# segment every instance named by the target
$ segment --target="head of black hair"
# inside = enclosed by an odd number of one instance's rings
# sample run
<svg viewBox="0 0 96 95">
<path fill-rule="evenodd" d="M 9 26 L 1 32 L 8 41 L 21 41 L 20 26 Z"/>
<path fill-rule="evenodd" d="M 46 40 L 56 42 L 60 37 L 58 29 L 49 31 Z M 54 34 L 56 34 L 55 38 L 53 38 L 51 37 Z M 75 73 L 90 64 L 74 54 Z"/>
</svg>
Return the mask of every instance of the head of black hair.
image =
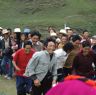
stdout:
<svg viewBox="0 0 96 95">
<path fill-rule="evenodd" d="M 25 49 L 26 45 L 30 45 L 32 48 L 32 42 L 30 41 L 25 41 L 24 43 L 24 47 Z"/>
<path fill-rule="evenodd" d="M 73 43 L 74 42 L 77 40 L 80 40 L 81 42 L 81 37 L 78 35 L 72 35 L 71 39 Z"/>
<path fill-rule="evenodd" d="M 35 30 L 31 32 L 31 37 L 35 36 L 35 35 L 39 37 L 40 40 L 41 36 L 41 35 L 39 31 Z"/>
<path fill-rule="evenodd" d="M 49 42 L 52 42 L 56 44 L 56 40 L 51 37 L 49 37 L 45 39 L 44 42 L 44 46 L 47 47 Z"/>
<path fill-rule="evenodd" d="M 83 35 L 85 32 L 89 32 L 88 31 L 86 28 L 84 31 L 83 29 Z"/>
<path fill-rule="evenodd" d="M 12 29 L 11 28 L 7 28 L 8 31 L 11 32 L 12 32 Z"/>
<path fill-rule="evenodd" d="M 91 43 L 88 41 L 84 41 L 81 43 L 83 48 L 86 47 L 91 47 Z"/>
<path fill-rule="evenodd" d="M 21 33 L 20 37 L 21 36 L 23 36 L 24 35 L 27 40 L 28 35 L 25 33 Z"/>
<path fill-rule="evenodd" d="M 63 47 L 63 50 L 66 52 L 72 51 L 74 48 L 73 44 L 71 42 L 67 42 Z"/>
<path fill-rule="evenodd" d="M 19 35 L 25 35 L 25 33 L 23 32 Z"/>
</svg>

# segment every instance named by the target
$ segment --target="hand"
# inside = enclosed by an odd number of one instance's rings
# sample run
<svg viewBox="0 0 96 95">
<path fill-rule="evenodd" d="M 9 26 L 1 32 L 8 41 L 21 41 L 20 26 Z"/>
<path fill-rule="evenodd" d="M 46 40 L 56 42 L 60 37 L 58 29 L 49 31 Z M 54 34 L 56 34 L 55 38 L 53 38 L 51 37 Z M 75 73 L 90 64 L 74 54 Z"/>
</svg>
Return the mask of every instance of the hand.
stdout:
<svg viewBox="0 0 96 95">
<path fill-rule="evenodd" d="M 40 82 L 37 78 L 35 81 L 34 79 L 34 85 L 38 87 L 42 84 Z"/>
<path fill-rule="evenodd" d="M 20 71 L 20 68 L 18 67 L 14 68 L 17 70 L 15 71 Z"/>
<path fill-rule="evenodd" d="M 56 86 L 57 82 L 56 84 L 56 80 L 53 80 L 52 83 L 52 87 Z"/>
<path fill-rule="evenodd" d="M 56 80 L 54 80 L 53 79 L 52 84 L 56 84 Z"/>
</svg>

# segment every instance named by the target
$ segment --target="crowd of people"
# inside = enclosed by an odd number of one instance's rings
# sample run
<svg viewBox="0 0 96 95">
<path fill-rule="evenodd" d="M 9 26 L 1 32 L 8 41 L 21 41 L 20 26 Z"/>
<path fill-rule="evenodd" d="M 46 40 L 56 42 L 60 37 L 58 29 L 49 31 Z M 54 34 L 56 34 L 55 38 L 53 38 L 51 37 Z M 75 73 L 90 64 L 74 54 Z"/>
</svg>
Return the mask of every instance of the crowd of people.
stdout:
<svg viewBox="0 0 96 95">
<path fill-rule="evenodd" d="M 13 30 L 9 28 L 7 29 L 0 27 L 0 76 L 2 76 L 10 81 L 15 75 L 16 79 L 16 85 L 17 95 L 28 95 L 26 94 L 35 95 L 60 95 L 55 93 L 56 89 L 61 86 L 63 87 L 63 84 L 67 85 L 64 79 L 70 75 L 77 75 L 82 76 L 88 80 L 88 79 L 95 80 L 96 78 L 96 35 L 91 36 L 88 30 L 84 30 L 80 33 L 75 31 L 69 27 L 65 27 L 65 29 L 62 29 L 58 32 L 50 26 L 48 29 L 49 36 L 44 39 L 41 38 L 41 36 L 40 32 L 36 30 L 32 31 L 28 28 L 24 29 L 22 32 L 20 28 L 16 28 Z M 82 94 L 60 94 L 61 95 L 84 95 Z M 78 83 L 78 81 L 75 81 L 78 85 L 82 82 Z M 48 91 L 53 87 L 52 91 Z M 61 91 L 62 93 L 61 89 L 56 93 L 60 92 Z M 56 85 L 58 86 L 54 88 L 55 84 Z M 65 87 L 68 88 L 65 85 L 64 89 Z M 73 83 L 74 84 L 74 80 Z"/>
</svg>

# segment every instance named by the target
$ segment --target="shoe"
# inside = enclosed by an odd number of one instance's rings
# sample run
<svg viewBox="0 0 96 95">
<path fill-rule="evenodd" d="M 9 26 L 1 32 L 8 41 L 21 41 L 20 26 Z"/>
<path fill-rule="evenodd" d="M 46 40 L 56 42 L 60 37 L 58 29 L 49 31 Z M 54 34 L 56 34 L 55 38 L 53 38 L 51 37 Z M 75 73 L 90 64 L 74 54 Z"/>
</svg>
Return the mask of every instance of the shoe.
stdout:
<svg viewBox="0 0 96 95">
<path fill-rule="evenodd" d="M 8 76 L 9 75 L 5 75 L 4 78 L 7 78 Z"/>
<path fill-rule="evenodd" d="M 13 79 L 11 77 L 7 77 L 8 81 L 9 80 Z"/>
</svg>

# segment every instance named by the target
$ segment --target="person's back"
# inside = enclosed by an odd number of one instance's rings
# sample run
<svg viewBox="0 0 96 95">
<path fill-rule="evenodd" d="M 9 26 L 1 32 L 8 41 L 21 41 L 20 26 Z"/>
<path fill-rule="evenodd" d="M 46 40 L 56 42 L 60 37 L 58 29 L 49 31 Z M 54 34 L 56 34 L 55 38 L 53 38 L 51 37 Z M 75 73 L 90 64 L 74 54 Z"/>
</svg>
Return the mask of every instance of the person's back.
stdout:
<svg viewBox="0 0 96 95">
<path fill-rule="evenodd" d="M 81 80 L 72 79 L 74 80 L 71 79 L 69 80 L 65 80 L 65 81 L 60 83 L 49 91 L 46 95 L 96 95 L 96 86 L 95 84 L 93 88 L 92 85 L 91 87 L 92 83 L 94 84 L 96 82 L 91 81 L 89 82 L 88 80 L 89 83 L 86 82 L 86 83 Z"/>
</svg>

